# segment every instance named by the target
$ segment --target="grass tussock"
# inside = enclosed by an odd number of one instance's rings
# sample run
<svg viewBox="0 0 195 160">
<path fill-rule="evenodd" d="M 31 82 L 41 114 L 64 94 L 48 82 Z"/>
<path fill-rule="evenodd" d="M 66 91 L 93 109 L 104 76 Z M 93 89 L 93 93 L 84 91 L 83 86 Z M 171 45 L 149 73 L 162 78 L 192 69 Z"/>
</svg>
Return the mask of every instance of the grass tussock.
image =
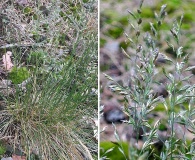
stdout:
<svg viewBox="0 0 195 160">
<path fill-rule="evenodd" d="M 96 1 L 86 2 L 78 1 L 52 1 L 42 2 L 35 1 L 23 4 L 12 2 L 6 2 L 2 3 L 2 14 L 3 33 L 1 49 L 3 52 L 10 51 L 13 53 L 14 70 L 6 71 L 6 75 L 1 79 L 11 80 L 12 84 L 5 87 L 12 90 L 12 94 L 1 95 L 3 105 L 0 111 L 0 134 L 1 140 L 7 145 L 11 145 L 13 153 L 24 155 L 29 159 L 90 159 L 97 158 L 97 143 L 94 137 L 94 127 L 93 120 L 97 115 L 97 94 L 93 91 L 97 89 L 97 38 L 96 23 L 91 24 L 90 21 L 97 13 L 95 9 Z M 15 79 L 17 76 L 22 78 Z M 26 68 L 21 70 L 22 66 Z M 20 72 L 26 70 L 21 74 Z"/>
</svg>

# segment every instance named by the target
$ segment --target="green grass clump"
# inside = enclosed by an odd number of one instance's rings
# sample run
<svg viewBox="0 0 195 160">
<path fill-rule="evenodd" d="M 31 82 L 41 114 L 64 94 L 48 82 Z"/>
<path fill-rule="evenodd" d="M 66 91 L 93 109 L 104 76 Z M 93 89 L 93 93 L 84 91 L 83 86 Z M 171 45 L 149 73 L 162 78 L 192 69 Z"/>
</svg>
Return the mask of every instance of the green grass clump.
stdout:
<svg viewBox="0 0 195 160">
<path fill-rule="evenodd" d="M 106 35 L 116 39 L 117 38 L 118 38 L 122 35 L 124 31 L 123 28 L 115 26 L 114 26 L 108 30 L 106 34 Z"/>
</svg>

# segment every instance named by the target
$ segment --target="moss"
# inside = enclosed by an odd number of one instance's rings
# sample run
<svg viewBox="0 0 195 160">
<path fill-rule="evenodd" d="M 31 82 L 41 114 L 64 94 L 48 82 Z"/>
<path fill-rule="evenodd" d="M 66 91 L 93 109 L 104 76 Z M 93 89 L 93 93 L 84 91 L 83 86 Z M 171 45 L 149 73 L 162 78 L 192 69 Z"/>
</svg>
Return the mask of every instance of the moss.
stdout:
<svg viewBox="0 0 195 160">
<path fill-rule="evenodd" d="M 102 38 L 100 38 L 100 47 L 102 47 L 106 44 L 106 40 Z"/>
<path fill-rule="evenodd" d="M 29 72 L 26 67 L 16 68 L 18 67 L 13 67 L 11 71 L 8 76 L 10 80 L 11 80 L 13 84 L 19 84 L 21 83 L 27 79 L 28 79 L 30 75 Z"/>
<path fill-rule="evenodd" d="M 33 12 L 32 8 L 30 7 L 25 7 L 23 10 L 24 15 L 25 14 L 29 14 Z"/>
<path fill-rule="evenodd" d="M 129 24 L 128 20 L 128 16 L 123 16 L 119 18 L 118 21 L 119 22 L 124 26 L 128 25 Z"/>
<path fill-rule="evenodd" d="M 100 145 L 100 157 L 102 157 L 105 152 L 114 147 L 114 149 L 113 150 L 109 152 L 104 155 L 105 156 L 111 160 L 124 160 L 125 158 L 123 154 L 122 154 L 118 148 L 117 141 L 116 144 L 112 143 L 113 142 L 109 142 L 105 141 L 107 142 L 101 142 Z M 120 142 L 118 143 L 122 143 L 123 149 L 126 156 L 127 158 L 128 156 L 128 149 L 129 147 L 127 143 L 123 142 Z"/>
<path fill-rule="evenodd" d="M 148 23 L 146 23 L 142 25 L 142 27 L 143 31 L 147 32 L 150 31 L 150 24 Z"/>
<path fill-rule="evenodd" d="M 165 124 L 164 123 L 160 123 L 159 128 L 160 132 L 161 131 L 167 130 L 167 128 Z"/>
<path fill-rule="evenodd" d="M 127 50 L 128 46 L 130 46 L 130 41 L 124 42 L 126 41 L 122 41 L 120 44 L 120 48 L 124 48 L 122 49 Z"/>
<path fill-rule="evenodd" d="M 122 27 L 115 26 L 113 27 L 109 29 L 108 30 L 106 34 L 105 32 L 106 35 L 115 39 L 118 38 L 123 34 L 124 30 Z"/>
</svg>

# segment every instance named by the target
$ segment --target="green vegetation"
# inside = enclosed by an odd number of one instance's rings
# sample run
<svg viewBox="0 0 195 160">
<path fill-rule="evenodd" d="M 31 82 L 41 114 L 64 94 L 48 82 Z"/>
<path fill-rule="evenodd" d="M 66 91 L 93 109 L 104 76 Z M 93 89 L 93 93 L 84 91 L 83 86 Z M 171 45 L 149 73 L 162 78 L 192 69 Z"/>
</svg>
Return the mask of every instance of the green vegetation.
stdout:
<svg viewBox="0 0 195 160">
<path fill-rule="evenodd" d="M 9 78 L 12 82 L 14 84 L 19 84 L 28 79 L 29 77 L 29 72 L 26 67 L 16 68 L 18 67 L 13 67 L 10 73 L 9 74 Z"/>
<path fill-rule="evenodd" d="M 0 140 L 0 158 L 2 154 L 3 155 L 6 151 L 6 148 L 4 146 Z"/>
<path fill-rule="evenodd" d="M 18 154 L 17 150 L 28 159 L 32 160 L 59 159 L 57 160 L 74 159 L 97 159 L 97 142 L 94 136 L 94 131 L 96 127 L 93 121 L 97 116 L 97 107 L 98 103 L 96 91 L 98 82 L 97 66 L 98 52 L 98 44 L 97 31 L 93 28 L 97 28 L 97 18 L 96 1 L 53 1 L 11 2 L 12 1 L 0 2 L 1 9 L 0 16 L 2 24 L 3 39 L 2 40 L 4 45 L 0 46 L 1 56 L 8 51 L 13 53 L 11 59 L 14 66 L 9 71 L 4 70 L 5 74 L 0 79 L 6 81 L 5 86 L 1 86 L 6 94 L 1 93 L 0 108 L 0 134 L 4 145 L 9 144 L 13 150 L 13 154 Z M 0 146 L 0 154 L 7 150 Z M 96 22 L 89 26 L 94 18 Z M 94 9 L 89 10 L 88 7 L 94 7 Z M 9 19 L 5 23 L 4 19 Z"/>
<path fill-rule="evenodd" d="M 114 124 L 113 125 L 116 142 L 101 142 L 100 155 L 102 159 L 108 158 L 113 160 L 118 156 L 126 160 L 139 160 L 146 159 L 151 160 L 155 159 L 164 160 L 187 159 L 193 159 L 195 156 L 194 147 L 195 143 L 192 137 L 195 136 L 194 114 L 195 114 L 194 80 L 191 78 L 195 76 L 191 72 L 195 67 L 193 63 L 190 67 L 188 63 L 190 55 L 189 50 L 192 46 L 188 44 L 188 46 L 182 42 L 187 41 L 188 37 L 184 39 L 183 31 L 185 24 L 194 20 L 193 15 L 185 9 L 190 7 L 191 1 L 188 5 L 183 1 L 174 0 L 176 1 L 166 1 L 168 4 L 159 3 L 151 8 L 142 6 L 144 1 L 142 1 L 135 12 L 129 10 L 131 31 L 125 34 L 129 46 L 125 46 L 121 50 L 128 60 L 129 67 L 133 71 L 127 76 L 129 85 L 124 85 L 115 80 L 115 77 L 105 74 L 105 76 L 109 81 L 109 88 L 114 92 L 120 95 L 124 96 L 123 103 L 123 111 L 128 116 L 128 120 L 122 121 L 132 127 L 133 131 L 131 138 L 135 140 L 133 144 L 131 140 L 124 148 L 120 137 Z M 167 96 L 155 94 L 154 85 L 164 86 L 167 92 Z M 112 38 L 121 38 L 115 36 L 109 35 L 109 29 L 102 31 L 108 36 Z M 185 12 L 182 14 L 178 10 L 178 5 L 182 4 Z M 157 67 L 156 63 L 161 55 L 164 61 Z M 106 64 L 100 68 L 106 70 Z M 170 71 L 167 66 L 174 68 Z M 170 20 L 174 15 L 176 19 Z M 123 30 L 127 30 L 125 24 Z M 109 24 L 112 24 L 110 19 Z M 163 79 L 158 79 L 159 76 Z M 142 143 L 140 146 L 140 140 Z M 118 153 L 116 150 L 118 147 Z M 107 28 L 111 27 L 108 25 Z"/>
<path fill-rule="evenodd" d="M 122 142 L 115 142 L 117 143 L 113 142 L 114 143 L 107 141 L 109 142 L 105 141 L 107 142 L 100 142 L 100 154 L 102 158 L 105 156 L 105 158 L 108 158 L 112 160 L 116 159 L 119 160 L 123 160 L 124 158 L 123 152 L 122 154 L 118 148 L 118 144 L 121 143 L 124 152 L 126 157 L 128 157 L 129 153 L 128 152 L 128 143 Z"/>
</svg>

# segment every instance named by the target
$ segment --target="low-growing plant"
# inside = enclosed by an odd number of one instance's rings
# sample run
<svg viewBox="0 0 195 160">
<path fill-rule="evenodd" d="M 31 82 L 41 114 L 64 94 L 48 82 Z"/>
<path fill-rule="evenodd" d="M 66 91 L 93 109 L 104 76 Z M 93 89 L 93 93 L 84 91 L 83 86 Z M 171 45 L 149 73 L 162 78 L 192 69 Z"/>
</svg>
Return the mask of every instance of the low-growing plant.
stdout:
<svg viewBox="0 0 195 160">
<path fill-rule="evenodd" d="M 167 5 L 162 5 L 159 13 L 155 13 L 155 21 L 149 23 L 150 27 L 150 32 L 142 33 L 140 26 L 144 20 L 142 17 L 142 5 L 145 0 L 141 0 L 139 8 L 137 9 L 137 13 L 133 13 L 132 11 L 128 11 L 132 19 L 131 18 L 132 35 L 136 35 L 133 40 L 129 35 L 125 34 L 129 42 L 135 53 L 130 54 L 122 48 L 123 53 L 131 60 L 131 69 L 133 69 L 133 74 L 131 74 L 129 79 L 130 85 L 128 86 L 123 86 L 116 82 L 108 75 L 104 75 L 115 84 L 110 85 L 111 90 L 125 96 L 124 97 L 124 111 L 128 116 L 128 120 L 122 121 L 132 126 L 136 135 L 136 144 L 129 144 L 129 154 L 127 158 L 124 154 L 123 159 L 137 160 L 138 159 L 159 159 L 164 160 L 171 159 L 169 160 L 178 159 L 193 159 L 195 156 L 194 148 L 195 142 L 188 142 L 187 133 L 190 133 L 194 138 L 195 134 L 195 127 L 194 120 L 195 116 L 194 99 L 195 101 L 194 93 L 195 91 L 193 82 L 190 81 L 193 74 L 188 74 L 195 66 L 187 66 L 189 54 L 185 54 L 183 51 L 181 34 L 181 28 L 184 16 L 182 15 L 179 20 L 177 19 L 173 21 L 173 26 L 170 30 L 169 39 L 165 40 L 172 51 L 176 53 L 176 61 L 161 52 L 161 48 L 159 48 L 159 43 L 160 34 L 163 34 L 160 29 L 164 19 L 167 15 L 166 9 Z M 150 121 L 149 115 L 155 112 L 159 104 L 164 104 L 165 109 L 163 114 L 168 116 L 166 122 L 160 118 L 153 123 L 149 123 Z M 161 66 L 162 70 L 156 67 L 156 62 L 160 55 L 165 61 L 174 67 L 174 71 L 172 72 L 167 71 L 165 67 Z M 162 96 L 156 95 L 153 87 L 154 84 L 166 86 L 165 87 L 168 93 L 168 98 Z M 159 133 L 160 128 L 166 124 L 168 127 L 165 137 L 162 137 Z M 163 73 L 167 83 L 163 83 L 156 80 L 157 76 Z M 137 148 L 138 142 L 140 136 L 142 136 L 143 144 L 140 149 Z M 120 139 L 115 127 L 115 137 L 120 145 Z M 162 146 L 160 150 L 156 149 L 155 145 L 160 142 Z M 126 152 L 119 144 L 118 148 L 121 153 Z M 106 154 L 102 153 L 102 156 L 106 157 Z M 111 150 L 107 151 L 104 152 L 108 154 Z M 182 134 L 179 138 L 178 133 Z M 141 130 L 144 133 L 140 133 L 140 128 Z M 187 103 L 187 107 L 183 106 Z"/>
<path fill-rule="evenodd" d="M 1 49 L 12 51 L 13 55 L 11 58 L 15 67 L 6 72 L 5 79 L 7 83 L 5 90 L 11 89 L 12 94 L 2 96 L 0 110 L 0 139 L 6 145 L 10 146 L 11 153 L 20 156 L 24 155 L 29 160 L 62 160 L 69 159 L 73 160 L 90 159 L 97 159 L 97 141 L 94 137 L 94 126 L 93 121 L 97 116 L 97 94 L 93 91 L 97 89 L 97 64 L 96 66 L 98 48 L 97 33 L 95 30 L 91 30 L 87 24 L 90 17 L 97 13 L 87 12 L 82 1 L 61 1 L 49 1 L 45 2 L 41 1 L 37 2 L 33 1 L 1 2 L 3 15 L 8 18 L 7 25 L 3 26 L 4 30 L 3 40 L 5 41 L 5 45 L 1 46 Z M 71 7 L 77 7 L 73 14 Z M 18 30 L 16 26 L 20 26 Z M 95 3 L 95 0 L 90 3 Z"/>
<path fill-rule="evenodd" d="M 30 74 L 26 67 L 16 68 L 18 67 L 13 67 L 10 72 L 9 74 L 9 78 L 12 82 L 14 84 L 19 84 L 21 83 L 29 78 L 29 74 Z"/>
</svg>

